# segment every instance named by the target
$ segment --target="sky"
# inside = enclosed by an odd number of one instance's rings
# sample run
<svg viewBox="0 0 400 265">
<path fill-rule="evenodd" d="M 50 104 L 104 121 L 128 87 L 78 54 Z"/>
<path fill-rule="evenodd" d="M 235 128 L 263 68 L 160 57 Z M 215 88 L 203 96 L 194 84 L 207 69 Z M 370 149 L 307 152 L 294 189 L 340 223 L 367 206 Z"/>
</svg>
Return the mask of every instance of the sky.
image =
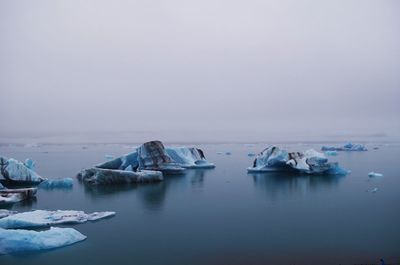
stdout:
<svg viewBox="0 0 400 265">
<path fill-rule="evenodd" d="M 344 139 L 400 139 L 400 0 L 329 1 L 205 0 L 199 1 L 177 0 L 39 0 L 35 1 L 3 0 L 0 4 L 0 142 L 16 138 L 49 137 L 55 141 L 99 139 L 147 140 L 152 138 L 192 141 L 250 141 Z"/>
</svg>

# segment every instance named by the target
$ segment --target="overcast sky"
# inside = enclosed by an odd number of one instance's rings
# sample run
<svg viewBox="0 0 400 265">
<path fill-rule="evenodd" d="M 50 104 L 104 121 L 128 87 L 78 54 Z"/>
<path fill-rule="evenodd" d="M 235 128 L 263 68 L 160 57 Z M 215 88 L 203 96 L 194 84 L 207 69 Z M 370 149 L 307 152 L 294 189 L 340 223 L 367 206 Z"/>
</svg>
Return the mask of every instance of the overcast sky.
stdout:
<svg viewBox="0 0 400 265">
<path fill-rule="evenodd" d="M 342 135 L 355 138 L 359 136 L 398 137 L 400 133 L 400 1 L 329 1 L 203 0 L 199 1 L 177 0 L 116 0 L 110 1 L 92 0 L 44 0 L 32 1 L 2 0 L 0 4 L 0 137 L 44 135 L 51 134 L 134 132 L 145 134 L 185 136 L 187 140 L 213 139 L 262 140 L 279 136 L 287 139 L 316 138 Z"/>
</svg>

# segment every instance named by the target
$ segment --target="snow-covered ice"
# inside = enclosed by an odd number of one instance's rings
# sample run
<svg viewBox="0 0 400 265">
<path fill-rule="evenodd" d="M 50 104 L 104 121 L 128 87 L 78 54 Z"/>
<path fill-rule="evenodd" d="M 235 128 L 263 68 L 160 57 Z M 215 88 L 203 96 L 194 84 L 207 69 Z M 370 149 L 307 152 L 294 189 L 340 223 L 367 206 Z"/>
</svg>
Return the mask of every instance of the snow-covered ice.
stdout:
<svg viewBox="0 0 400 265">
<path fill-rule="evenodd" d="M 86 239 L 86 236 L 82 234 L 76 230 L 72 228 L 62 228 L 52 227 L 48 230 L 43 231 L 19 230 L 9 229 L 9 230 L 0 228 L 0 254 L 12 254 L 31 251 L 36 251 L 56 248 L 65 246 L 70 245 L 75 243 Z"/>
<path fill-rule="evenodd" d="M 313 149 L 310 149 L 304 152 L 288 152 L 275 146 L 270 146 L 257 155 L 256 159 L 254 161 L 253 166 L 248 168 L 248 172 L 257 172 L 280 171 L 292 171 L 301 173 L 314 174 L 346 175 L 349 172 L 339 167 L 338 163 L 334 162 L 328 162 L 328 158 L 322 153 L 317 152 Z"/>
<path fill-rule="evenodd" d="M 83 223 L 89 221 L 93 221 L 108 217 L 114 216 L 116 212 L 95 212 L 87 215 L 84 211 L 64 210 L 51 211 L 43 210 L 35 210 L 26 212 L 14 214 L 0 219 L 0 228 L 9 229 L 25 228 L 42 227 L 46 227 L 60 224 Z"/>
</svg>

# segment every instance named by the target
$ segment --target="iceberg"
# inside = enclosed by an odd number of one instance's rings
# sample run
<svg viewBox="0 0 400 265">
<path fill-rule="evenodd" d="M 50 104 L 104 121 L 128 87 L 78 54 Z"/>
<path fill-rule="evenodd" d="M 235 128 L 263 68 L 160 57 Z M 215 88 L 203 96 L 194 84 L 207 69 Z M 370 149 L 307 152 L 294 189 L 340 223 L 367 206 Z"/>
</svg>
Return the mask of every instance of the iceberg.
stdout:
<svg viewBox="0 0 400 265">
<path fill-rule="evenodd" d="M 62 228 L 52 227 L 48 230 L 44 231 L 16 230 L 12 229 L 8 230 L 0 228 L 0 255 L 18 253 L 23 252 L 44 250 L 56 248 L 65 246 L 73 244 L 86 239 L 86 236 L 82 234 L 76 230 L 72 228 Z"/>
<path fill-rule="evenodd" d="M 46 227 L 54 225 L 65 224 L 72 224 L 83 223 L 89 221 L 94 221 L 105 218 L 110 217 L 115 215 L 115 212 L 96 212 L 89 214 L 84 213 L 83 211 L 65 210 L 50 211 L 44 210 L 36 210 L 32 211 L 14 214 L 0 219 L 0 228 L 9 229 L 29 228 Z"/>
<path fill-rule="evenodd" d="M 163 174 L 181 174 L 185 172 L 187 168 L 213 168 L 216 166 L 206 160 L 204 153 L 201 149 L 192 147 L 169 147 L 165 148 L 161 141 L 151 141 L 145 143 L 138 147 L 135 151 L 108 161 L 98 164 L 91 168 L 82 170 L 78 175 L 78 178 L 88 184 L 101 184 L 124 183 L 133 183 L 154 182 L 163 180 Z"/>
<path fill-rule="evenodd" d="M 71 178 L 64 178 L 62 179 L 47 179 L 40 183 L 39 186 L 40 188 L 45 189 L 68 189 L 72 188 L 73 184 L 73 179 Z"/>
<path fill-rule="evenodd" d="M 46 179 L 40 176 L 33 170 L 34 166 L 34 162 L 27 158 L 26 164 L 16 160 L 12 158 L 8 159 L 0 156 L 0 172 L 7 182 L 21 184 L 21 183 L 32 184 L 38 184 Z"/>
<path fill-rule="evenodd" d="M 192 147 L 188 148 L 189 147 L 167 147 L 165 150 L 169 157 L 176 163 L 180 166 L 184 168 L 214 168 L 215 166 L 214 164 L 207 161 L 205 157 L 204 153 L 201 149 Z"/>
<path fill-rule="evenodd" d="M 381 173 L 372 172 L 368 173 L 368 176 L 372 178 L 373 177 L 383 177 L 383 174 Z"/>
<path fill-rule="evenodd" d="M 350 142 L 348 142 L 342 147 L 326 146 L 322 146 L 321 149 L 323 151 L 366 151 L 368 150 L 364 145 L 360 144 L 354 144 Z"/>
<path fill-rule="evenodd" d="M 32 188 L 12 189 L 8 189 L 2 188 L 4 189 L 0 189 L 0 204 L 10 203 L 14 203 L 29 199 L 35 197 L 37 190 L 36 188 Z"/>
<path fill-rule="evenodd" d="M 338 162 L 329 162 L 325 155 L 314 150 L 315 149 L 310 149 L 304 152 L 288 152 L 275 146 L 270 146 L 257 155 L 254 161 L 253 166 L 248 168 L 248 172 L 260 172 L 281 171 L 298 172 L 296 173 L 317 174 L 344 175 L 349 172 L 339 167 Z"/>
<path fill-rule="evenodd" d="M 163 144 L 159 141 L 150 141 L 152 142 L 147 142 L 143 144 L 137 149 L 138 155 L 139 169 L 151 170 L 160 171 L 166 174 L 179 174 L 184 173 L 185 169 L 175 162 L 172 159 L 167 153 Z"/>
<path fill-rule="evenodd" d="M 84 169 L 77 175 L 78 179 L 85 183 L 94 185 L 117 184 L 138 183 L 157 182 L 163 180 L 163 176 L 162 172 L 158 171 L 144 170 L 139 171 L 135 171 L 112 169 L 107 169 L 99 168 L 93 167 L 95 168 Z"/>
</svg>

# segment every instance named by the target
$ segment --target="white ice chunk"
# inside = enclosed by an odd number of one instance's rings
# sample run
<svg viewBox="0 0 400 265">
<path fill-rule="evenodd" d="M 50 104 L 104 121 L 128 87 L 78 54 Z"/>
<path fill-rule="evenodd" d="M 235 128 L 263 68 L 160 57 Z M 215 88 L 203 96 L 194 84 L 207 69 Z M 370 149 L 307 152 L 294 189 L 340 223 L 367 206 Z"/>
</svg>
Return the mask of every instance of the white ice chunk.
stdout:
<svg viewBox="0 0 400 265">
<path fill-rule="evenodd" d="M 38 231 L 24 230 L 16 230 L 12 229 L 8 230 L 0 228 L 0 254 L 8 254 L 32 251 L 36 251 L 56 248 L 65 246 L 70 245 L 75 243 L 86 239 L 86 236 L 82 234 L 76 230 L 72 228 L 63 228 L 51 227 L 49 230 L 37 232 Z"/>
<path fill-rule="evenodd" d="M 36 210 L 34 211 L 24 212 L 13 215 L 0 219 L 0 228 L 11 229 L 21 228 L 36 227 L 45 227 L 58 224 L 83 223 L 88 221 L 92 221 L 116 215 L 115 212 L 96 212 L 89 214 L 84 213 L 83 211 L 65 210 L 50 211 L 44 210 Z"/>
<path fill-rule="evenodd" d="M 192 147 L 168 147 L 165 149 L 167 154 L 171 157 L 171 159 L 182 167 L 187 168 L 213 168 L 216 166 L 215 165 L 207 161 L 204 155 L 204 152 L 200 149 Z"/>
<path fill-rule="evenodd" d="M 372 188 L 367 190 L 367 191 L 372 193 L 376 193 L 378 190 L 378 188 L 376 187 Z"/>
<path fill-rule="evenodd" d="M 367 176 L 372 177 L 383 177 L 383 174 L 381 173 L 371 172 L 367 174 L 369 175 Z"/>
</svg>

